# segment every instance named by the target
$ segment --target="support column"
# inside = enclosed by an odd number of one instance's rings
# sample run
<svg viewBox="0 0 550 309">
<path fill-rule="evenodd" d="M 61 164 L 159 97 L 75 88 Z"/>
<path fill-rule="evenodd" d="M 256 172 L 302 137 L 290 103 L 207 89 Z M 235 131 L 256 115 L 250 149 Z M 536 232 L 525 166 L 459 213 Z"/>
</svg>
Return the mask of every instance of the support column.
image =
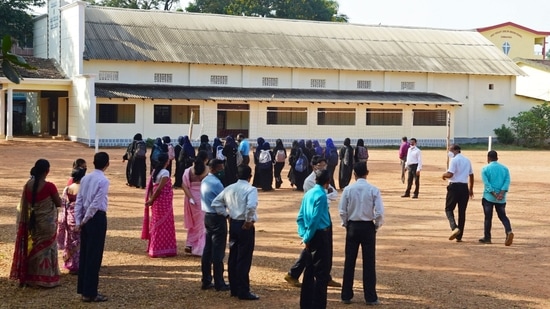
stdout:
<svg viewBox="0 0 550 309">
<path fill-rule="evenodd" d="M 6 118 L 7 125 L 6 130 L 6 134 L 5 139 L 8 140 L 13 140 L 13 89 L 9 88 L 7 91 L 7 109 L 6 113 L 7 117 Z"/>
<path fill-rule="evenodd" d="M 4 90 L 0 90 L 0 139 L 4 139 L 6 136 L 6 124 L 4 115 L 6 115 L 6 106 L 5 97 L 6 91 Z"/>
</svg>

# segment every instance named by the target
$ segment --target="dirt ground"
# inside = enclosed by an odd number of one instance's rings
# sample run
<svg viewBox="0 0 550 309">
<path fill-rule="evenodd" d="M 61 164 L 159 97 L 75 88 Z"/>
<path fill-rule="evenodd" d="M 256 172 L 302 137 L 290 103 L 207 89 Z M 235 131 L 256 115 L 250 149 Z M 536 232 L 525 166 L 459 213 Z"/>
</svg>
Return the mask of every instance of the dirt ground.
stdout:
<svg viewBox="0 0 550 309">
<path fill-rule="evenodd" d="M 547 215 L 550 166 L 549 152 L 533 151 L 499 151 L 500 161 L 510 168 L 512 179 L 507 210 L 516 237 L 512 246 L 505 248 L 503 227 L 494 214 L 493 223 L 493 245 L 478 244 L 478 240 L 483 234 L 483 215 L 481 205 L 482 183 L 480 177 L 480 169 L 486 162 L 486 151 L 463 151 L 473 162 L 475 177 L 475 197 L 469 204 L 463 243 L 449 241 L 450 229 L 444 213 L 445 183 L 440 176 L 445 170 L 446 150 L 424 150 L 419 200 L 399 198 L 405 189 L 400 180 L 397 150 L 370 149 L 368 181 L 381 188 L 386 212 L 386 223 L 377 233 L 377 289 L 383 308 L 550 308 L 550 219 Z M 256 225 L 256 244 L 251 272 L 251 289 L 262 298 L 255 302 L 243 301 L 230 297 L 228 292 L 200 291 L 200 259 L 183 253 L 186 232 L 183 227 L 183 190 L 175 191 L 174 201 L 179 255 L 173 258 L 151 259 L 145 253 L 146 243 L 140 239 L 143 208 L 144 190 L 125 187 L 125 165 L 121 161 L 124 149 L 100 149 L 109 153 L 112 162 L 106 173 L 111 182 L 109 197 L 107 241 L 100 278 L 100 291 L 109 296 L 109 302 L 101 304 L 83 304 L 76 292 L 76 278 L 62 269 L 62 286 L 52 289 L 18 288 L 16 282 L 8 279 L 15 239 L 15 209 L 23 186 L 36 159 L 45 157 L 52 164 L 48 180 L 56 183 L 60 192 L 70 175 L 72 161 L 78 157 L 86 158 L 91 169 L 94 150 L 73 142 L 20 138 L 13 141 L 0 141 L 0 308 L 77 308 L 81 307 L 142 308 L 298 308 L 300 290 L 288 284 L 282 279 L 301 251 L 295 220 L 302 194 L 291 190 L 287 179 L 280 190 L 259 193 L 258 221 Z M 345 230 L 341 227 L 335 202 L 330 206 L 334 229 L 333 277 L 340 282 L 343 271 Z M 340 304 L 340 288 L 328 288 L 328 308 L 363 308 L 361 271 L 359 258 L 354 288 L 355 296 L 351 305 Z"/>
</svg>

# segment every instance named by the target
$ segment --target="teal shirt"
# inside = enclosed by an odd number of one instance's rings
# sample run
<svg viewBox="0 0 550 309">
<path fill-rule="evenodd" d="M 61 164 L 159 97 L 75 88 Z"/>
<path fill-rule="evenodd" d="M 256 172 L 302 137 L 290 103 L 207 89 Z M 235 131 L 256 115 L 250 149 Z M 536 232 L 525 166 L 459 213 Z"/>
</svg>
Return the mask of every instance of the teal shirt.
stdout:
<svg viewBox="0 0 550 309">
<path fill-rule="evenodd" d="M 297 219 L 298 229 L 298 233 L 302 240 L 305 244 L 309 243 L 314 236 L 317 230 L 325 229 L 331 226 L 331 220 L 329 212 L 327 197 L 325 190 L 321 185 L 316 184 L 313 188 L 306 192 L 303 198 Z"/>
<path fill-rule="evenodd" d="M 506 196 L 509 189 L 510 181 L 510 176 L 508 168 L 501 164 L 496 161 L 492 161 L 482 169 L 481 174 L 484 185 L 483 197 L 488 201 L 495 203 L 506 203 Z M 502 200 L 497 200 L 492 194 L 492 192 L 498 193 L 502 190 L 506 191 L 505 192 Z"/>
</svg>

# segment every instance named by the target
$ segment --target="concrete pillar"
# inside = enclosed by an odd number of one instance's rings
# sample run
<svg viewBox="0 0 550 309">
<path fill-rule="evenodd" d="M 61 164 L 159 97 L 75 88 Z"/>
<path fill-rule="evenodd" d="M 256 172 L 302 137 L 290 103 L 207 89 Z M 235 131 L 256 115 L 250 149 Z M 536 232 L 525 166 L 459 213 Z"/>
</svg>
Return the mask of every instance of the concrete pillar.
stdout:
<svg viewBox="0 0 550 309">
<path fill-rule="evenodd" d="M 0 90 L 0 138 L 2 138 L 2 139 L 6 137 L 6 124 L 4 115 L 6 114 L 6 106 L 5 97 L 6 91 L 4 90 Z"/>
<path fill-rule="evenodd" d="M 6 120 L 7 124 L 5 140 L 13 140 L 13 89 L 9 88 L 7 91 L 7 112 L 6 110 L 7 115 Z"/>
</svg>

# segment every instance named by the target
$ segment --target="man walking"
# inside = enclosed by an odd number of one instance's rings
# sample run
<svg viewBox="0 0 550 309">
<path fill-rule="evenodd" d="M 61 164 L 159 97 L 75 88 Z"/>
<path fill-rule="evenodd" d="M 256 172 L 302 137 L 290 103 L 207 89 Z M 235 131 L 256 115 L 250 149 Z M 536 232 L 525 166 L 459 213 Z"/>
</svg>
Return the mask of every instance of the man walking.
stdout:
<svg viewBox="0 0 550 309">
<path fill-rule="evenodd" d="M 353 287 L 355 268 L 359 246 L 360 244 L 362 249 L 363 288 L 364 298 L 367 305 L 375 305 L 379 304 L 376 288 L 375 253 L 376 246 L 376 230 L 382 226 L 384 219 L 384 208 L 379 189 L 367 182 L 368 169 L 365 162 L 359 162 L 354 164 L 354 171 L 356 182 L 344 189 L 339 205 L 339 212 L 343 225 L 346 229 L 345 260 L 344 268 L 343 285 L 341 295 L 342 302 L 346 304 L 350 304 L 353 297 Z"/>
<path fill-rule="evenodd" d="M 256 211 L 258 202 L 258 196 L 257 189 L 249 183 L 251 176 L 251 168 L 247 165 L 239 165 L 237 171 L 238 177 L 238 181 L 226 187 L 214 200 L 211 204 L 218 214 L 222 213 L 224 217 L 228 217 L 230 221 L 229 234 L 229 243 L 228 274 L 230 285 L 231 296 L 236 296 L 242 300 L 258 300 L 259 296 L 250 292 L 249 276 L 254 248 L 255 240 L 255 231 L 254 224 L 257 220 L 257 215 Z"/>
<path fill-rule="evenodd" d="M 308 254 L 307 250 L 303 249 L 298 259 L 285 276 L 285 280 L 289 283 L 296 287 L 301 287 L 301 284 L 298 279 L 304 270 Z M 316 182 L 316 175 L 317 171 L 323 170 L 327 170 L 327 162 L 325 158 L 321 156 L 316 155 L 312 157 L 312 164 L 313 172 L 305 179 L 303 187 L 305 192 L 307 192 L 315 186 Z M 334 201 L 338 198 L 338 193 L 336 189 L 329 184 L 327 190 L 327 194 L 328 204 L 330 204 L 330 201 Z M 341 287 L 341 284 L 333 279 L 331 275 L 329 277 L 328 286 L 337 287 Z"/>
<path fill-rule="evenodd" d="M 414 138 L 410 138 L 410 146 L 407 153 L 406 158 L 405 166 L 408 171 L 407 187 L 405 193 L 400 197 L 410 197 L 410 192 L 412 187 L 413 179 L 415 184 L 415 189 L 412 198 L 414 199 L 418 198 L 420 181 L 420 173 L 422 169 L 422 158 L 420 149 L 416 145 L 418 141 Z"/>
<path fill-rule="evenodd" d="M 107 297 L 98 293 L 99 272 L 101 267 L 104 248 L 107 226 L 107 219 L 106 215 L 108 202 L 108 192 L 110 183 L 104 174 L 109 165 L 109 157 L 107 153 L 103 152 L 99 152 L 94 155 L 94 163 L 95 170 L 81 179 L 80 188 L 75 204 L 75 218 L 76 230 L 81 232 L 80 256 L 78 277 L 77 284 L 77 293 L 82 294 L 82 302 L 100 302 L 107 301 Z"/>
<path fill-rule="evenodd" d="M 316 185 L 304 195 L 298 215 L 297 219 L 298 229 L 298 233 L 305 245 L 305 249 L 308 253 L 306 267 L 304 273 L 300 297 L 300 308 L 322 309 L 327 307 L 327 286 L 332 265 L 332 225 L 328 208 L 327 196 L 325 191 L 328 187 L 330 182 L 329 174 L 327 170 L 317 171 Z"/>
<path fill-rule="evenodd" d="M 403 137 L 402 138 L 402 142 L 400 146 L 399 153 L 399 157 L 401 165 L 401 180 L 404 185 L 405 182 L 405 175 L 406 167 L 405 165 L 407 157 L 408 150 L 410 146 L 410 144 L 408 141 L 406 136 L 405 136 Z"/>
<path fill-rule="evenodd" d="M 217 159 L 212 159 L 209 164 L 210 172 L 201 182 L 201 207 L 205 214 L 204 222 L 206 230 L 205 245 L 201 259 L 202 283 L 201 289 L 206 290 L 213 287 L 218 291 L 228 291 L 230 286 L 225 283 L 223 276 L 224 267 L 223 262 L 225 254 L 227 235 L 227 223 L 225 206 L 214 209 L 211 205 L 216 196 L 223 191 L 224 187 L 221 181 L 223 177 L 224 165 L 224 161 Z M 214 284 L 212 284 L 212 275 L 211 271 L 212 267 L 214 276 Z"/>
<path fill-rule="evenodd" d="M 459 145 L 455 144 L 449 146 L 448 154 L 451 159 L 448 171 L 441 176 L 443 180 L 449 179 L 449 183 L 447 187 L 446 203 L 445 212 L 452 231 L 449 240 L 456 239 L 457 243 L 462 241 L 466 217 L 466 210 L 469 198 L 473 198 L 473 194 L 474 176 L 470 160 L 461 154 L 461 149 Z M 458 226 L 456 223 L 454 215 L 454 210 L 458 204 Z"/>
<path fill-rule="evenodd" d="M 508 168 L 502 164 L 498 162 L 498 155 L 496 151 L 493 150 L 488 152 L 487 164 L 482 170 L 482 178 L 484 185 L 482 204 L 484 212 L 484 237 L 478 240 L 480 243 L 491 244 L 491 235 L 493 208 L 494 207 L 500 220 L 504 227 L 506 235 L 505 245 L 509 246 L 513 243 L 514 234 L 512 231 L 511 225 L 505 211 L 506 203 L 506 196 L 509 189 L 510 181 L 510 176 Z"/>
</svg>

